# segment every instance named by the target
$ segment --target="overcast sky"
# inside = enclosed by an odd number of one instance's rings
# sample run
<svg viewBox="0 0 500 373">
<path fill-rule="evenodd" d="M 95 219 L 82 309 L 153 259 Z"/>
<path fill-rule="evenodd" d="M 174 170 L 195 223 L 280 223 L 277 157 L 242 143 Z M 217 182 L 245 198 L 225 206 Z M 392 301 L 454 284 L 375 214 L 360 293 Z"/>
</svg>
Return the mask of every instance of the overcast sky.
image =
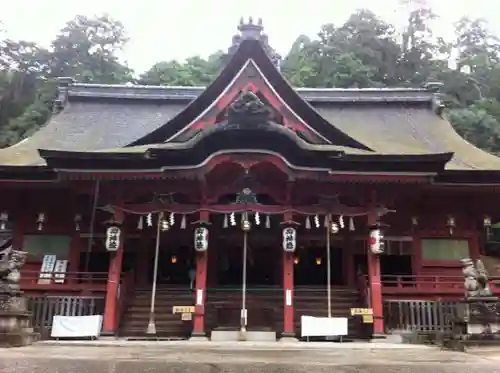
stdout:
<svg viewBox="0 0 500 373">
<path fill-rule="evenodd" d="M 401 0 L 294 0 L 143 0 L 139 1 L 107 0 L 27 0 L 23 1 L 3 0 L 0 7 L 0 20 L 9 37 L 34 41 L 46 46 L 65 22 L 78 14 L 92 15 L 106 13 L 123 22 L 131 39 L 123 54 L 130 67 L 139 72 L 146 70 L 154 63 L 162 60 L 181 59 L 197 54 L 206 56 L 218 49 L 227 49 L 241 16 L 262 17 L 272 46 L 282 54 L 286 53 L 294 39 L 300 34 L 315 36 L 321 24 L 332 22 L 338 24 L 342 22 L 356 9 L 369 8 L 387 20 L 397 25 L 402 16 Z M 500 6 L 496 0 L 426 0 L 441 18 L 435 30 L 449 35 L 453 23 L 463 15 L 486 18 L 496 32 L 500 31 Z"/>
</svg>

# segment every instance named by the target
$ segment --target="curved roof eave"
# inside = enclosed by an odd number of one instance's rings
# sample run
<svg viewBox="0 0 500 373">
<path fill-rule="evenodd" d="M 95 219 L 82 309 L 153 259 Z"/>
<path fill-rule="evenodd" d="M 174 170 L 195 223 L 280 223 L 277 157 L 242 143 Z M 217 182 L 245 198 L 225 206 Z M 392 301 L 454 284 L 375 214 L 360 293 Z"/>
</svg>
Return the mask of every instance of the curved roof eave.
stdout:
<svg viewBox="0 0 500 373">
<path fill-rule="evenodd" d="M 328 122 L 292 88 L 270 60 L 259 41 L 255 40 L 243 40 L 229 62 L 214 81 L 195 99 L 189 104 L 176 116 L 159 128 L 128 145 L 129 146 L 143 145 L 161 142 L 182 131 L 187 125 L 191 123 L 219 97 L 235 78 L 240 70 L 251 60 L 255 63 L 266 79 L 277 92 L 298 115 L 319 133 L 328 139 L 333 145 L 337 145 L 366 150 L 371 149 L 343 132 Z"/>
</svg>

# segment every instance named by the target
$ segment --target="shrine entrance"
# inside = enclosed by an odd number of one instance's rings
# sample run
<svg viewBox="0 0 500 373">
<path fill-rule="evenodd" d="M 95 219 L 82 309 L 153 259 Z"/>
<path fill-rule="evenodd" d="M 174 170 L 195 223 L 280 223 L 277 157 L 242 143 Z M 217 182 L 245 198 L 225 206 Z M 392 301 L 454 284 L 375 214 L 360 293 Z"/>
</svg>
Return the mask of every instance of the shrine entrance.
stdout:
<svg viewBox="0 0 500 373">
<path fill-rule="evenodd" d="M 320 245 L 316 245 L 302 246 L 297 249 L 294 256 L 294 284 L 298 286 L 324 287 L 327 283 L 327 266 L 328 266 L 326 249 L 325 245 Z M 340 245 L 331 245 L 330 252 L 331 285 L 345 285 L 347 274 L 347 269 L 344 265 L 345 261 L 345 256 L 349 254 L 346 249 Z"/>
<path fill-rule="evenodd" d="M 282 316 L 283 299 L 282 294 L 282 266 L 281 231 L 276 229 L 264 229 L 256 228 L 246 232 L 239 230 L 230 235 L 220 237 L 216 244 L 217 250 L 217 283 L 216 287 L 208 289 L 207 307 L 214 312 L 214 331 L 235 331 L 239 330 L 275 332 Z"/>
<path fill-rule="evenodd" d="M 158 263 L 158 269 L 157 284 L 166 285 L 183 285 L 190 286 L 190 271 L 195 270 L 195 265 L 193 251 L 192 247 L 184 246 L 177 246 L 179 247 L 165 248 L 159 252 Z M 154 261 L 151 261 L 150 276 L 152 281 Z"/>
<path fill-rule="evenodd" d="M 279 237 L 272 239 L 271 235 L 277 233 L 273 232 L 254 232 L 248 233 L 248 241 L 246 259 L 246 283 L 248 288 L 254 287 L 271 286 L 279 286 L 281 279 L 280 266 L 281 255 Z M 241 287 L 243 279 L 244 253 L 242 239 L 241 237 L 238 243 L 235 239 L 231 242 L 225 241 L 220 242 L 217 247 L 217 281 L 219 286 Z"/>
</svg>

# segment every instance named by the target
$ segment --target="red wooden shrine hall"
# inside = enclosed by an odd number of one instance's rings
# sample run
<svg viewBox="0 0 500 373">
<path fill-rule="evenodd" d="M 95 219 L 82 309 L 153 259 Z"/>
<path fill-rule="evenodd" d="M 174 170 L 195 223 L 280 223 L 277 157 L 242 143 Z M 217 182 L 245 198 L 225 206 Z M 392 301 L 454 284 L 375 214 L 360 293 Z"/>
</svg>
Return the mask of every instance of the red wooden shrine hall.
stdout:
<svg viewBox="0 0 500 373">
<path fill-rule="evenodd" d="M 394 299 L 460 299 L 463 295 L 459 258 L 483 259 L 490 272 L 494 292 L 500 288 L 495 272 L 499 263 L 490 243 L 499 209 L 500 159 L 477 148 L 460 137 L 445 118 L 437 83 L 414 89 L 381 89 L 293 88 L 279 72 L 279 58 L 269 45 L 260 24 L 241 23 L 222 72 L 208 87 L 172 87 L 82 84 L 61 77 L 53 114 L 47 124 L 34 135 L 0 152 L 0 187 L 2 191 L 0 229 L 4 244 L 30 253 L 22 274 L 22 289 L 28 294 L 79 296 L 103 295 L 104 332 L 128 336 L 151 332 L 179 337 L 204 336 L 216 330 L 266 330 L 284 337 L 299 336 L 301 316 L 348 316 L 350 308 L 370 308 L 373 312 L 373 334 L 384 334 L 383 301 Z M 364 326 L 355 323 L 349 327 L 357 334 Z"/>
</svg>

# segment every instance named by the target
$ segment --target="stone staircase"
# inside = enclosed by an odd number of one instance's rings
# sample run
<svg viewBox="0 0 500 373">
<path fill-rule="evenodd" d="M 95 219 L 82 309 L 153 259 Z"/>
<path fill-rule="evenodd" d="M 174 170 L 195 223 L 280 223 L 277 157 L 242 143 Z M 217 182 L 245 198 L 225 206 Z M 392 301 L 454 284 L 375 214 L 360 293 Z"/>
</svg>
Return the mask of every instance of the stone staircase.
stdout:
<svg viewBox="0 0 500 373">
<path fill-rule="evenodd" d="M 283 322 L 283 313 L 282 309 L 283 299 L 283 292 L 281 288 L 268 286 L 267 287 L 249 288 L 246 294 L 247 322 L 247 329 L 250 331 L 281 331 Z M 206 315 L 206 325 L 208 330 L 238 330 L 240 326 L 240 315 L 242 304 L 242 296 L 241 289 L 233 287 L 220 287 L 207 290 Z"/>
<path fill-rule="evenodd" d="M 159 285 L 157 289 L 155 307 L 157 337 L 177 339 L 184 339 L 189 338 L 192 328 L 192 321 L 181 321 L 181 315 L 172 313 L 172 307 L 177 306 L 194 306 L 194 293 L 185 286 L 171 286 Z M 283 290 L 279 287 L 248 288 L 246 296 L 248 318 L 247 323 L 247 330 L 262 332 L 276 332 L 278 338 L 283 330 Z M 234 287 L 207 288 L 205 315 L 205 324 L 207 335 L 213 330 L 223 331 L 238 330 L 240 325 L 240 313 L 242 296 L 241 289 Z M 132 295 L 121 321 L 120 335 L 126 337 L 147 337 L 146 330 L 148 325 L 151 295 L 151 289 L 137 289 Z M 295 291 L 295 324 L 297 336 L 300 336 L 300 319 L 302 315 L 321 317 L 327 317 L 327 294 L 325 288 L 297 287 Z M 357 289 L 337 286 L 332 288 L 332 316 L 343 317 L 350 317 L 350 308 L 363 306 Z M 366 333 L 365 328 L 358 318 L 349 318 L 349 338 L 362 338 Z"/>
<path fill-rule="evenodd" d="M 181 339 L 189 338 L 192 328 L 192 321 L 181 321 L 181 315 L 172 313 L 173 306 L 192 306 L 194 303 L 194 293 L 186 285 L 182 286 L 175 286 L 158 285 L 156 293 L 155 310 L 155 317 L 157 336 L 162 338 Z M 120 335 L 126 337 L 147 337 L 146 330 L 148 325 L 151 299 L 151 289 L 139 289 L 132 294 L 121 320 Z"/>
<path fill-rule="evenodd" d="M 362 339 L 370 337 L 370 327 L 366 324 L 362 324 L 360 316 L 350 317 L 350 308 L 364 308 L 364 306 L 358 289 L 344 286 L 332 286 L 331 293 L 331 313 L 332 317 L 349 317 L 348 326 L 349 338 L 358 339 Z M 300 322 L 301 316 L 328 317 L 328 305 L 327 292 L 326 288 L 296 287 L 295 292 L 295 326 L 297 336 L 300 336 Z"/>
</svg>

